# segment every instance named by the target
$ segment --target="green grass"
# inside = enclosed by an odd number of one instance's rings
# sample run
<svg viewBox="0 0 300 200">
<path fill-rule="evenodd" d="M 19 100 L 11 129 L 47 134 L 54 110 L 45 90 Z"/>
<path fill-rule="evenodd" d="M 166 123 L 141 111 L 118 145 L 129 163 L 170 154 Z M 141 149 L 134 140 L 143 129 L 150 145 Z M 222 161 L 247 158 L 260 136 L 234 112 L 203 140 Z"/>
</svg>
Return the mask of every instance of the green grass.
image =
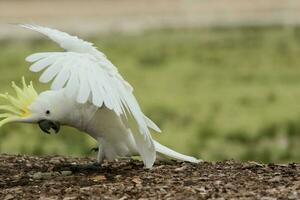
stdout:
<svg viewBox="0 0 300 200">
<path fill-rule="evenodd" d="M 181 152 L 194 155 L 206 160 L 230 159 L 253 160 L 268 162 L 277 162 L 300 161 L 300 152 L 298 148 L 300 142 L 300 29 L 289 27 L 249 27 L 251 28 L 209 29 L 198 29 L 162 30 L 150 31 L 135 35 L 129 35 L 114 33 L 107 35 L 100 35 L 95 38 L 90 38 L 110 59 L 117 66 L 124 77 L 134 86 L 136 95 L 144 112 L 154 120 L 162 129 L 163 133 L 154 135 L 160 142 Z M 43 135 L 36 125 L 18 125 L 12 124 L 4 127 L 0 130 L 0 152 L 17 153 L 87 155 L 89 150 L 95 143 L 89 137 L 73 129 L 65 129 L 58 135 Z M 40 51 L 54 51 L 60 49 L 45 38 L 32 41 L 1 41 L 0 62 L 0 91 L 8 91 L 12 80 L 18 81 L 24 75 L 35 82 L 35 86 L 41 91 L 49 87 L 37 82 L 38 75 L 28 71 L 28 64 L 23 60 L 27 55 Z"/>
</svg>

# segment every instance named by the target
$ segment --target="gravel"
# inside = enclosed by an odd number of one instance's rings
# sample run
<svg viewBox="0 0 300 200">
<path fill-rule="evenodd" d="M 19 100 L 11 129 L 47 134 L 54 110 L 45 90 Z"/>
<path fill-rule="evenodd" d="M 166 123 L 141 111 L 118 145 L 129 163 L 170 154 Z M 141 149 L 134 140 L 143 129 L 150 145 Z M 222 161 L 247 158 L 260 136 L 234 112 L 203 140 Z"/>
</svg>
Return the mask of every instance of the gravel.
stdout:
<svg viewBox="0 0 300 200">
<path fill-rule="evenodd" d="M 211 162 L 203 162 L 199 164 L 195 164 L 180 162 L 167 163 L 159 162 L 150 170 L 143 168 L 143 164 L 139 161 L 133 160 L 123 160 L 116 162 L 105 162 L 101 166 L 91 165 L 95 160 L 91 158 L 78 158 L 55 156 L 36 157 L 32 156 L 12 155 L 0 155 L 0 199 L 8 200 L 13 199 L 62 199 L 66 200 L 77 199 L 189 199 L 262 199 L 266 200 L 277 199 L 300 199 L 300 164 L 263 164 L 255 162 L 237 162 L 232 160 L 213 163 Z"/>
</svg>

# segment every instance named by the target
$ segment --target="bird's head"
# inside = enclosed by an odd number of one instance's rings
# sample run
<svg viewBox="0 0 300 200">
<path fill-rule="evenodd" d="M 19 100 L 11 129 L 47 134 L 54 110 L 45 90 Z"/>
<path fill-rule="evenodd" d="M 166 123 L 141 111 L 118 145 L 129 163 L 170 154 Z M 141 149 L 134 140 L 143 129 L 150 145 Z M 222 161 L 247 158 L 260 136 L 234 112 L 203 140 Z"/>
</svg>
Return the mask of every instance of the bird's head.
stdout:
<svg viewBox="0 0 300 200">
<path fill-rule="evenodd" d="M 38 123 L 40 128 L 46 133 L 50 133 L 51 128 L 57 133 L 60 129 L 60 123 L 68 112 L 65 110 L 69 105 L 61 105 L 64 101 L 63 97 L 59 93 L 55 91 L 48 91 L 38 94 L 34 88 L 32 82 L 28 85 L 23 77 L 22 82 L 22 87 L 18 87 L 13 81 L 12 86 L 16 93 L 16 98 L 8 94 L 0 94 L 0 97 L 6 101 L 6 104 L 0 105 L 0 120 L 0 127 L 7 123 L 14 122 L 34 123 Z"/>
</svg>

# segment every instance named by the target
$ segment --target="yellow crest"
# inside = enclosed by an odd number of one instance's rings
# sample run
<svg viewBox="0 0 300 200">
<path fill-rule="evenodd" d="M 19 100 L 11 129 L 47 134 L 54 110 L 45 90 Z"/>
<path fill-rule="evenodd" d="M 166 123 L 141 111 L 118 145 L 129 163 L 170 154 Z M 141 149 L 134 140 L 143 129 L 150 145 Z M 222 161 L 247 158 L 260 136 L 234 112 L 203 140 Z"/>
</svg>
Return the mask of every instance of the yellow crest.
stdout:
<svg viewBox="0 0 300 200">
<path fill-rule="evenodd" d="M 16 120 L 20 118 L 29 116 L 30 114 L 30 110 L 29 112 L 28 106 L 32 104 L 32 103 L 38 95 L 36 91 L 33 86 L 32 82 L 31 81 L 29 85 L 26 84 L 25 79 L 26 78 L 22 77 L 22 82 L 23 88 L 18 87 L 15 83 L 16 82 L 12 82 L 12 86 L 16 93 L 16 97 L 14 97 L 8 94 L 8 93 L 4 94 L 0 94 L 0 97 L 6 100 L 8 104 L 0 105 L 0 110 L 5 111 L 5 113 L 0 113 L 0 119 L 2 119 L 0 122 L 0 127 L 4 124 Z"/>
</svg>

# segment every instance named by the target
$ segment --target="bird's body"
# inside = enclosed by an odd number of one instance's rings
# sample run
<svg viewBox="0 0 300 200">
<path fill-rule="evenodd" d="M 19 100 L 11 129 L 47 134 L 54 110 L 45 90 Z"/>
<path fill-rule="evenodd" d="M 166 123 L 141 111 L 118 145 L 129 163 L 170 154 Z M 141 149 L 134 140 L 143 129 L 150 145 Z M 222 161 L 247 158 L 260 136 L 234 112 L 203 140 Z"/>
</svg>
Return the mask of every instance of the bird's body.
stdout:
<svg viewBox="0 0 300 200">
<path fill-rule="evenodd" d="M 121 118 L 125 116 L 119 116 L 113 111 L 103 106 L 99 108 L 94 105 L 89 101 L 83 104 L 76 102 L 73 97 L 68 96 L 65 89 L 61 89 L 56 91 L 49 90 L 42 93 L 38 96 L 36 102 L 30 106 L 34 111 L 35 107 L 40 107 L 39 103 L 45 101 L 42 99 L 47 99 L 58 108 L 62 112 L 61 117 L 59 120 L 62 125 L 70 126 L 76 128 L 81 131 L 85 132 L 95 139 L 99 144 L 99 150 L 98 161 L 101 162 L 105 158 L 109 160 L 113 160 L 119 157 L 126 157 L 139 155 L 133 136 L 126 119 Z M 64 104 L 61 103 L 63 99 Z"/>
<path fill-rule="evenodd" d="M 133 88 L 119 73 L 116 67 L 108 60 L 104 54 L 96 49 L 92 43 L 86 42 L 76 37 L 60 31 L 44 27 L 28 25 L 21 26 L 44 34 L 68 51 L 64 52 L 48 52 L 32 54 L 26 60 L 33 63 L 29 69 L 34 72 L 44 71 L 40 78 L 40 82 L 48 82 L 53 79 L 51 90 L 45 91 L 38 95 L 35 91 L 32 85 L 27 86 L 23 79 L 23 90 L 12 84 L 17 93 L 17 98 L 7 95 L 0 95 L 9 101 L 11 105 L 0 106 L 0 109 L 10 112 L 0 115 L 0 118 L 7 118 L 0 122 L 0 126 L 8 122 L 16 122 L 39 123 L 42 130 L 48 133 L 51 128 L 59 132 L 59 124 L 70 126 L 85 132 L 95 139 L 99 144 L 98 162 L 100 162 L 104 159 L 113 160 L 119 157 L 124 157 L 140 155 L 146 167 L 151 168 L 156 158 L 156 152 L 181 160 L 193 162 L 200 162 L 196 159 L 176 152 L 160 144 L 152 139 L 150 132 L 151 129 L 157 132 L 161 132 L 157 125 L 145 116 L 133 94 Z"/>
<path fill-rule="evenodd" d="M 68 96 L 65 89 L 61 89 L 56 91 L 51 90 L 45 91 L 39 95 L 34 103 L 30 105 L 30 109 L 33 110 L 40 109 L 45 102 L 46 98 L 46 105 L 51 103 L 53 108 L 42 108 L 44 109 L 59 110 L 60 114 L 58 115 L 61 117 L 56 117 L 59 122 L 63 125 L 74 127 L 81 131 L 86 133 L 95 139 L 99 144 L 97 160 L 100 164 L 104 158 L 111 161 L 119 157 L 127 157 L 138 156 L 139 154 L 130 124 L 130 123 L 125 116 L 119 116 L 114 112 L 104 106 L 100 108 L 95 106 L 89 100 L 86 104 L 81 104 L 75 101 L 73 97 Z M 183 158 L 187 161 L 193 162 L 197 162 L 198 160 L 192 157 L 186 156 L 173 151 L 170 149 L 161 145 L 155 141 L 154 142 L 155 151 L 162 154 L 169 154 L 170 157 L 177 155 L 177 159 Z M 64 101 L 64 105 L 60 103 Z"/>
</svg>

